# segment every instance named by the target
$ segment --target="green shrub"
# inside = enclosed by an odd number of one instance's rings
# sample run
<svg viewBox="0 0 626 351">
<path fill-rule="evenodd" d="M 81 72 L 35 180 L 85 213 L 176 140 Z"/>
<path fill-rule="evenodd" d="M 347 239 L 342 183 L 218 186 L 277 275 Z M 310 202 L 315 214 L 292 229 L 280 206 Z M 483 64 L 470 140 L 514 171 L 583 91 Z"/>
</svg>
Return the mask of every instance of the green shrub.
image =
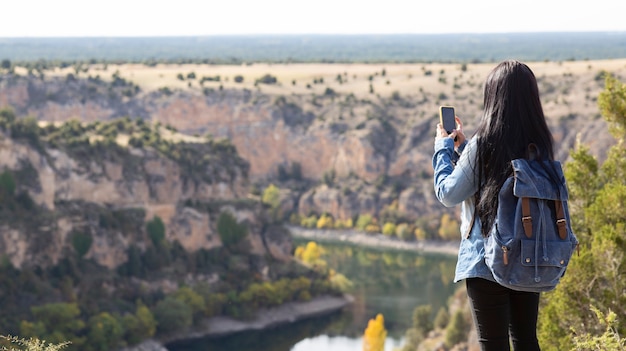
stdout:
<svg viewBox="0 0 626 351">
<path fill-rule="evenodd" d="M 420 332 L 422 337 L 425 337 L 433 328 L 433 324 L 431 320 L 432 307 L 429 305 L 423 305 L 416 307 L 413 313 L 412 319 L 413 323 L 413 327 Z"/>
<path fill-rule="evenodd" d="M 365 230 L 366 227 L 374 222 L 372 215 L 368 214 L 360 214 L 357 220 L 355 227 L 360 230 Z"/>
<path fill-rule="evenodd" d="M 103 312 L 90 318 L 88 324 L 89 331 L 87 337 L 86 349 L 97 351 L 106 351 L 114 349 L 121 345 L 120 344 L 124 333 L 123 325 L 117 319 L 107 312 Z"/>
<path fill-rule="evenodd" d="M 221 293 L 211 293 L 206 295 L 205 296 L 205 316 L 209 317 L 222 314 L 224 309 L 224 305 L 227 303 L 227 298 L 225 294 Z"/>
<path fill-rule="evenodd" d="M 435 328 L 443 329 L 448 325 L 450 318 L 449 314 L 446 308 L 445 307 L 441 307 L 437 314 L 435 318 L 434 325 Z"/>
<path fill-rule="evenodd" d="M 193 317 L 192 309 L 185 303 L 173 297 L 166 297 L 166 298 L 158 302 L 153 311 L 154 316 L 157 322 L 157 331 L 162 334 L 165 334 L 178 331 L 188 327 L 192 325 Z"/>
<path fill-rule="evenodd" d="M 248 232 L 247 227 L 243 224 L 239 224 L 234 216 L 229 212 L 225 211 L 220 214 L 217 221 L 217 230 L 223 244 L 227 247 L 232 247 L 239 243 L 247 236 Z"/>
<path fill-rule="evenodd" d="M 265 74 L 265 75 L 255 81 L 255 83 L 270 84 L 275 84 L 277 83 L 277 79 L 276 77 L 269 74 Z"/>
<path fill-rule="evenodd" d="M 280 207 L 280 189 L 276 186 L 274 184 L 270 184 L 269 186 L 264 189 L 262 196 L 262 202 L 270 206 L 272 216 L 274 219 L 278 219 Z"/>
<path fill-rule="evenodd" d="M 180 287 L 173 295 L 173 297 L 178 300 L 183 302 L 191 308 L 194 317 L 199 317 L 205 310 L 205 301 L 202 296 L 201 296 L 189 287 Z"/>
<path fill-rule="evenodd" d="M 9 171 L 5 171 L 0 174 L 0 203 L 11 200 L 15 196 L 16 184 L 14 177 Z"/>
<path fill-rule="evenodd" d="M 78 256 L 82 258 L 89 250 L 92 244 L 93 240 L 92 236 L 88 233 L 78 232 L 73 232 L 71 235 L 71 239 L 74 250 L 77 252 Z"/>
<path fill-rule="evenodd" d="M 154 245 L 158 247 L 162 244 L 165 239 L 165 226 L 162 220 L 158 216 L 154 216 L 152 220 L 147 223 L 146 228 L 148 234 Z"/>
<path fill-rule="evenodd" d="M 576 334 L 574 337 L 574 350 L 579 351 L 622 351 L 626 349 L 626 340 L 620 336 L 618 330 L 619 324 L 619 320 L 615 312 L 609 310 L 609 313 L 605 314 L 596 308 L 592 306 L 591 309 L 596 315 L 600 326 L 604 328 L 604 333 L 601 335 L 597 335 L 589 333 Z"/>
<path fill-rule="evenodd" d="M 138 302 L 135 314 L 126 314 L 123 319 L 123 324 L 125 332 L 124 339 L 131 345 L 136 344 L 146 339 L 153 337 L 156 331 L 157 322 L 151 311 L 143 303 Z"/>
<path fill-rule="evenodd" d="M 414 239 L 414 236 L 412 228 L 408 223 L 401 223 L 396 226 L 395 235 L 399 238 L 406 241 Z"/>
<path fill-rule="evenodd" d="M 62 343 L 68 341 L 72 343 L 74 347 L 80 349 L 86 338 L 78 336 L 84 331 L 85 325 L 84 321 L 80 317 L 80 309 L 76 303 L 51 303 L 43 305 L 31 307 L 31 310 L 34 322 L 23 321 L 20 325 L 20 334 L 26 337 L 42 338 L 52 343 Z"/>
<path fill-rule="evenodd" d="M 388 222 L 383 225 L 382 233 L 386 236 L 390 237 L 394 235 L 396 230 L 396 225 L 393 223 Z"/>
<path fill-rule="evenodd" d="M 469 326 L 463 314 L 460 310 L 453 315 L 451 320 L 446 329 L 445 336 L 445 344 L 447 347 L 451 347 L 465 340 L 466 340 Z"/>
<path fill-rule="evenodd" d="M 314 214 L 310 215 L 312 216 L 304 217 L 302 218 L 300 224 L 302 227 L 311 228 L 315 228 L 317 224 L 318 219 L 316 215 Z"/>
</svg>

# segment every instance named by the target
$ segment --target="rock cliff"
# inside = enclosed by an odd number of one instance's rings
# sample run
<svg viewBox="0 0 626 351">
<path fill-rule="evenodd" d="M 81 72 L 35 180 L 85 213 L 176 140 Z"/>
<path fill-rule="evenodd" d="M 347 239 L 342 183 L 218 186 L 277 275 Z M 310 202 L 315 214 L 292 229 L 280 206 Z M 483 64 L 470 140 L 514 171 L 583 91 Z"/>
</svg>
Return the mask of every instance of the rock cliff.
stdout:
<svg viewBox="0 0 626 351">
<path fill-rule="evenodd" d="M 408 91 L 398 90 L 388 97 L 377 93 L 365 94 L 339 93 L 329 87 L 324 93 L 288 94 L 284 87 L 278 92 L 244 88 L 234 89 L 173 89 L 145 90 L 118 76 L 106 81 L 99 78 L 52 77 L 48 78 L 5 76 L 0 81 L 0 106 L 10 105 L 22 116 L 31 115 L 42 121 L 54 122 L 75 118 L 83 122 L 104 121 L 126 116 L 171 126 L 185 134 L 229 139 L 243 159 L 248 161 L 250 181 L 262 187 L 273 181 L 290 190 L 283 198 L 284 212 L 296 211 L 303 215 L 329 213 L 336 218 L 349 218 L 362 213 L 378 214 L 393 201 L 397 201 L 399 211 L 411 219 L 440 215 L 445 210 L 437 202 L 433 195 L 431 157 L 437 105 L 453 103 L 464 119 L 466 131 L 470 136 L 477 123 L 482 95 L 480 82 L 485 78 L 470 70 L 454 72 L 454 84 L 447 83 L 443 67 L 439 75 L 430 73 L 440 84 L 431 90 Z M 555 137 L 557 157 L 564 162 L 577 139 L 589 145 L 593 154 L 600 157 L 612 142 L 612 138 L 596 138 L 607 133 L 607 125 L 598 116 L 595 98 L 602 88 L 602 80 L 589 64 L 587 71 L 579 67 L 574 75 L 566 68 L 552 72 L 540 66 L 537 71 L 545 112 Z M 82 183 L 71 187 L 57 182 L 53 190 L 69 198 L 80 198 L 84 193 L 118 202 L 135 201 L 119 191 L 111 191 L 115 182 L 101 182 L 97 189 Z M 150 214 L 157 212 L 172 219 L 176 210 L 155 200 L 183 190 L 165 180 L 160 192 L 147 208 Z M 201 191 L 222 196 L 242 195 L 242 187 L 222 184 Z M 147 165 L 166 178 L 170 171 L 166 162 L 156 161 Z M 53 189 L 47 184 L 38 198 L 50 206 Z M 97 172 L 119 174 L 113 165 L 105 166 Z M 136 195 L 145 203 L 148 190 L 134 189 Z"/>
<path fill-rule="evenodd" d="M 217 231 L 216 222 L 221 213 L 228 212 L 240 223 L 245 223 L 249 231 L 246 239 L 250 254 L 261 256 L 268 254 L 278 260 L 289 260 L 292 248 L 288 235 L 279 228 L 268 227 L 263 206 L 259 201 L 248 199 L 249 166 L 228 143 L 208 141 L 172 143 L 170 153 L 189 153 L 191 158 L 175 157 L 149 146 L 136 147 L 96 141 L 75 145 L 55 145 L 41 128 L 31 135 L 22 131 L 27 123 L 7 127 L 7 120 L 2 118 L 3 127 L 0 133 L 0 169 L 3 179 L 1 186 L 2 200 L 0 216 L 4 217 L 0 226 L 0 253 L 16 268 L 48 267 L 56 265 L 69 255 L 79 255 L 109 269 L 115 269 L 128 262 L 130 247 L 136 247 L 144 251 L 151 241 L 146 229 L 146 223 L 157 217 L 165 226 L 165 241 L 179 244 L 189 253 L 224 246 Z M 80 238 L 90 241 L 85 251 L 80 253 Z"/>
</svg>

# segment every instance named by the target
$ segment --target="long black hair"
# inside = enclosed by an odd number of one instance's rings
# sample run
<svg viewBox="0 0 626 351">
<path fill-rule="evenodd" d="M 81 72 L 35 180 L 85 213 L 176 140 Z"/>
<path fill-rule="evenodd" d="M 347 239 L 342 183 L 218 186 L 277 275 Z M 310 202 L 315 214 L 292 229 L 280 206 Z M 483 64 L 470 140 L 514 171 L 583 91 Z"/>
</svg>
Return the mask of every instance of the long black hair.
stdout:
<svg viewBox="0 0 626 351">
<path fill-rule="evenodd" d="M 484 111 L 476 132 L 477 142 L 476 168 L 478 166 L 479 186 L 475 196 L 476 214 L 481 221 L 483 236 L 487 236 L 495 220 L 498 204 L 498 194 L 507 177 L 512 174 L 511 160 L 526 157 L 529 144 L 535 144 L 542 158 L 553 160 L 553 139 L 547 125 L 540 100 L 537 82 L 534 74 L 526 64 L 513 60 L 500 62 L 488 75 L 484 88 Z"/>
</svg>

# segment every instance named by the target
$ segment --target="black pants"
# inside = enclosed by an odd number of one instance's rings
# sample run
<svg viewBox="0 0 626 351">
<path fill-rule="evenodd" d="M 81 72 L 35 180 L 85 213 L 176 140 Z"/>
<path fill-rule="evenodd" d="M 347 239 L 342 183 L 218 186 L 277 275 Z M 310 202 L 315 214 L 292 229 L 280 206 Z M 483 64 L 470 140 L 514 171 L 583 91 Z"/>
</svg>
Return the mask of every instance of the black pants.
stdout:
<svg viewBox="0 0 626 351">
<path fill-rule="evenodd" d="M 540 351 L 536 333 L 539 299 L 540 293 L 519 292 L 504 287 L 494 282 L 479 278 L 466 279 L 467 291 L 474 321 L 478 334 L 478 340 L 483 351 L 505 351 L 510 350 L 509 337 L 512 342 L 515 351 Z"/>
</svg>

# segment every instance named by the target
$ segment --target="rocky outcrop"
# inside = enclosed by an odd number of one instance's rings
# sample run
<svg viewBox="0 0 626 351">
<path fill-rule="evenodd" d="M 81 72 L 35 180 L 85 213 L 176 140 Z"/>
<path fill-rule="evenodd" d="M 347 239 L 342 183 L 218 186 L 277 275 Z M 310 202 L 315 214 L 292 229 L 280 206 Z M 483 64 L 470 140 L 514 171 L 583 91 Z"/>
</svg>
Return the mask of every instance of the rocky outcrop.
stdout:
<svg viewBox="0 0 626 351">
<path fill-rule="evenodd" d="M 308 181 L 304 186 L 280 186 L 295 189 L 286 198 L 292 199 L 284 203 L 283 212 L 296 211 L 303 215 L 328 212 L 337 218 L 348 218 L 360 213 L 377 214 L 392 201 L 397 200 L 400 211 L 410 218 L 440 215 L 443 210 L 433 195 L 431 157 L 437 105 L 453 99 L 458 111 L 462 112 L 466 130 L 470 134 L 476 126 L 482 97 L 473 73 L 459 71 L 456 83 L 418 92 L 400 91 L 392 98 L 370 95 L 365 98 L 333 93 L 321 95 L 277 95 L 254 90 L 240 89 L 208 90 L 203 94 L 195 90 L 175 90 L 143 91 L 130 82 L 118 77 L 109 83 L 97 78 L 52 77 L 46 78 L 5 76 L 0 81 L 0 106 L 11 105 L 19 115 L 31 115 L 42 121 L 60 121 L 75 118 L 83 121 L 106 120 L 126 116 L 169 125 L 186 134 L 205 135 L 229 139 L 249 165 L 250 180 L 263 186 L 281 179 L 280 168 L 289 170 L 297 164 L 300 177 Z M 589 145 L 592 153 L 600 157 L 612 143 L 612 138 L 596 138 L 607 133 L 606 123 L 598 118 L 594 98 L 602 88 L 594 78 L 594 71 L 575 74 L 537 74 L 548 121 L 554 134 L 557 158 L 564 161 L 578 138 Z M 43 190 L 40 196 L 51 207 L 52 193 L 61 193 L 68 198 L 79 198 L 92 191 L 86 184 L 70 187 L 65 184 L 50 181 L 42 178 Z M 127 201 L 111 182 L 101 183 L 91 197 L 119 201 Z M 227 197 L 242 193 L 242 189 L 216 184 L 201 191 Z M 166 180 L 172 170 L 168 163 L 145 163 Z M 157 198 L 183 190 L 165 180 Z M 97 172 L 113 176 L 120 173 L 113 165 L 99 165 Z M 172 216 L 173 209 L 154 204 L 149 210 Z M 133 189 L 144 203 L 149 189 L 139 189 L 136 183 Z M 56 162 L 63 163 L 63 155 L 56 155 Z M 318 186 L 323 179 L 326 186 Z"/>
<path fill-rule="evenodd" d="M 266 227 L 263 205 L 259 202 L 247 199 L 248 187 L 248 164 L 228 148 L 222 149 L 201 143 L 188 147 L 201 149 L 203 156 L 216 160 L 190 174 L 180 163 L 151 148 L 113 148 L 107 152 L 106 147 L 84 146 L 82 151 L 91 156 L 82 159 L 73 152 L 43 144 L 33 145 L 27 140 L 13 138 L 6 132 L 0 132 L 0 171 L 10 175 L 16 185 L 16 197 L 26 204 L 32 201 L 31 212 L 16 210 L 16 217 L 3 221 L 0 227 L 0 254 L 18 268 L 55 265 L 68 255 L 77 253 L 76 237 L 88 238 L 91 243 L 82 256 L 112 270 L 127 262 L 129 247 L 134 246 L 144 251 L 151 239 L 146 232 L 146 222 L 158 217 L 165 225 L 165 240 L 179 243 L 188 253 L 223 246 L 215 224 L 221 212 L 227 211 L 248 228 L 247 240 L 250 254 L 262 256 L 268 254 L 279 260 L 290 260 L 291 242 L 287 233 L 279 227 Z M 202 177 L 193 177 L 198 172 Z"/>
</svg>

